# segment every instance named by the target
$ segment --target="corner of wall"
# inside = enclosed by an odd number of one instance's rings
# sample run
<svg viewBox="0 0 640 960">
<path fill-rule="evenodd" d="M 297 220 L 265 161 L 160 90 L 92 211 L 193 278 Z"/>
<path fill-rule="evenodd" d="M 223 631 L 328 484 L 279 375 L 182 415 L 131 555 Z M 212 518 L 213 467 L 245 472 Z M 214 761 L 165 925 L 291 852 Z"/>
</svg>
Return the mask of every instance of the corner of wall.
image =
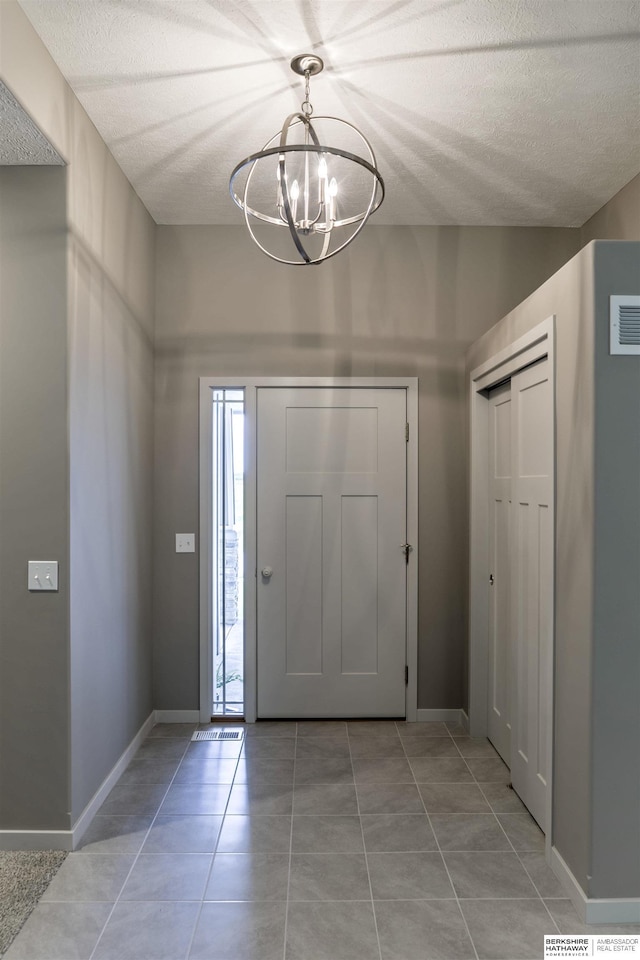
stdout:
<svg viewBox="0 0 640 960">
<path fill-rule="evenodd" d="M 581 242 L 583 247 L 592 240 L 640 240 L 640 172 L 584 223 L 581 229 Z"/>
</svg>

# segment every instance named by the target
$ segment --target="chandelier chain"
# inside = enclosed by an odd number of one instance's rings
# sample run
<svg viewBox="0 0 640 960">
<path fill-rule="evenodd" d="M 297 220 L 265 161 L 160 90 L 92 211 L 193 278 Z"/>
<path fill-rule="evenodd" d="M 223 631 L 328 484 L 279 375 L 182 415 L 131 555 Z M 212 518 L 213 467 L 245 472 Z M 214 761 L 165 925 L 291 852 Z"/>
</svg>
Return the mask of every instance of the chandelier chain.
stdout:
<svg viewBox="0 0 640 960">
<path fill-rule="evenodd" d="M 306 117 L 310 117 L 313 113 L 313 108 L 310 101 L 310 73 L 307 69 L 304 74 L 305 82 L 305 98 L 301 105 L 302 112 Z"/>
</svg>

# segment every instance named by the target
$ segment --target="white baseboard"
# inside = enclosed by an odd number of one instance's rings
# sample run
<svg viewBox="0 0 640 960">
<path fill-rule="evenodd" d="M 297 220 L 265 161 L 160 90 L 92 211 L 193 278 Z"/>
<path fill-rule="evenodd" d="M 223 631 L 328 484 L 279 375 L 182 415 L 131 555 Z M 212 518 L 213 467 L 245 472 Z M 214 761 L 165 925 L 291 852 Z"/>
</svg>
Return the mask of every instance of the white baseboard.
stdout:
<svg viewBox="0 0 640 960">
<path fill-rule="evenodd" d="M 200 723 L 200 712 L 197 710 L 155 710 L 155 723 Z"/>
<path fill-rule="evenodd" d="M 155 714 L 153 711 L 142 725 L 138 732 L 123 753 L 71 829 L 73 840 L 72 849 L 76 848 L 100 807 L 120 777 L 156 722 Z"/>
<path fill-rule="evenodd" d="M 568 866 L 556 848 L 551 847 L 551 868 L 571 900 L 582 922 L 586 924 L 613 924 L 640 923 L 640 898 L 634 898 L 600 899 L 588 898 Z"/>
<path fill-rule="evenodd" d="M 454 709 L 417 709 L 417 722 L 461 722 L 461 709 L 458 708 Z"/>
<path fill-rule="evenodd" d="M 456 708 L 448 709 L 417 709 L 416 722 L 460 722 L 468 730 L 468 718 L 464 710 Z M 155 710 L 155 723 L 199 723 L 201 718 L 198 710 Z"/>
<path fill-rule="evenodd" d="M 43 830 L 0 830 L 0 850 L 59 850 L 70 851 L 76 848 L 104 800 L 116 783 L 156 721 L 155 713 L 152 712 L 114 766 L 80 816 L 70 830 L 49 831 Z"/>
</svg>

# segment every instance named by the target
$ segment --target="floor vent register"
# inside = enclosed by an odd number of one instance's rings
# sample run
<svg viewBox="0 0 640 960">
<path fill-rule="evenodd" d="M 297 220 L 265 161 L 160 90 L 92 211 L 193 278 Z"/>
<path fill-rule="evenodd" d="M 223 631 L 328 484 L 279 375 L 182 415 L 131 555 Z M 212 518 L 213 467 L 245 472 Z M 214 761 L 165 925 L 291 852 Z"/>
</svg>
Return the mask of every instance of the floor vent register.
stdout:
<svg viewBox="0 0 640 960">
<path fill-rule="evenodd" d="M 192 738 L 192 741 L 237 741 L 241 740 L 243 735 L 241 731 L 202 730 L 194 731 Z"/>
</svg>

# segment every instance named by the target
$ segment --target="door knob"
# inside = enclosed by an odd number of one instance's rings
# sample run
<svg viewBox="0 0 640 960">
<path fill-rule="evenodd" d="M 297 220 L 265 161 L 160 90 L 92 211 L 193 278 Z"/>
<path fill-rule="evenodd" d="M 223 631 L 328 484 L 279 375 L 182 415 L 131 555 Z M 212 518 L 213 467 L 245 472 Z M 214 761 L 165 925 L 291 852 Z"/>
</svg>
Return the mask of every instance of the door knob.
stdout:
<svg viewBox="0 0 640 960">
<path fill-rule="evenodd" d="M 261 574 L 263 578 L 267 579 L 271 578 L 271 577 L 273 573 L 273 569 L 269 566 L 265 566 L 261 571 Z"/>
</svg>

